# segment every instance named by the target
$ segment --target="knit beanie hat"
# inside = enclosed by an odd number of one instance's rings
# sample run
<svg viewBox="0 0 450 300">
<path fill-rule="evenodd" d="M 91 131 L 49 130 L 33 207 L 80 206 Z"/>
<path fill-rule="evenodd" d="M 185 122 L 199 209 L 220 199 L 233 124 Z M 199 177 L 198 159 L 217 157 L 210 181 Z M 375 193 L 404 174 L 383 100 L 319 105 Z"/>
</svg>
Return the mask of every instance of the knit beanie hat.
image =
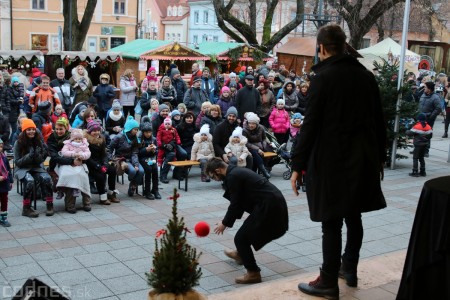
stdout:
<svg viewBox="0 0 450 300">
<path fill-rule="evenodd" d="M 170 115 L 172 116 L 170 117 L 178 116 L 176 115 L 180 116 L 182 114 L 177 110 L 176 109 L 172 111 Z"/>
<path fill-rule="evenodd" d="M 79 114 L 84 113 L 84 111 L 88 108 L 86 106 L 81 104 L 79 107 Z"/>
<path fill-rule="evenodd" d="M 22 131 L 23 132 L 28 129 L 31 128 L 35 128 L 36 130 L 36 126 L 34 122 L 33 121 L 33 120 L 26 118 L 27 119 L 23 119 L 21 127 Z"/>
<path fill-rule="evenodd" d="M 201 83 L 202 79 L 201 77 L 195 77 L 193 81 L 193 83 L 198 82 L 196 81 L 200 81 Z"/>
<path fill-rule="evenodd" d="M 108 80 L 109 83 L 110 77 L 108 74 L 104 73 L 100 75 L 100 80 L 104 78 Z"/>
<path fill-rule="evenodd" d="M 144 132 L 152 131 L 152 124 L 150 118 L 148 116 L 144 116 L 141 120 L 140 129 L 143 133 Z"/>
<path fill-rule="evenodd" d="M 171 75 L 172 77 L 177 74 L 181 74 L 180 73 L 179 69 L 175 68 L 171 70 Z"/>
<path fill-rule="evenodd" d="M 12 85 L 14 82 L 19 82 L 19 78 L 17 76 L 13 76 L 11 80 Z"/>
<path fill-rule="evenodd" d="M 41 111 L 46 114 L 47 114 L 51 111 L 52 107 L 51 103 L 48 101 L 42 101 L 44 102 L 40 102 L 38 106 L 39 111 Z"/>
<path fill-rule="evenodd" d="M 254 123 L 259 124 L 260 120 L 260 118 L 254 113 L 250 112 L 249 111 L 246 115 L 247 122 L 250 123 Z"/>
<path fill-rule="evenodd" d="M 229 74 L 229 78 L 236 78 L 237 74 L 236 76 L 236 73 L 232 72 Z"/>
<path fill-rule="evenodd" d="M 425 122 L 426 120 L 426 115 L 424 113 L 420 113 L 419 115 L 418 113 L 417 120 L 417 121 L 421 122 Z"/>
<path fill-rule="evenodd" d="M 81 129 L 75 129 L 77 128 L 71 130 L 71 132 L 70 139 L 73 140 L 77 138 L 83 138 L 83 133 Z"/>
<path fill-rule="evenodd" d="M 232 87 L 237 88 L 237 83 L 233 81 L 232 80 L 229 84 L 229 88 L 234 88 Z"/>
<path fill-rule="evenodd" d="M 168 117 L 167 116 L 164 120 L 164 125 L 172 125 L 172 122 L 170 118 Z"/>
<path fill-rule="evenodd" d="M 203 108 L 208 105 L 210 106 L 213 104 L 209 101 L 206 101 L 202 103 L 201 108 Z"/>
<path fill-rule="evenodd" d="M 204 124 L 200 129 L 200 135 L 205 134 L 207 134 L 205 135 L 209 134 L 210 129 L 208 124 Z"/>
<path fill-rule="evenodd" d="M 88 101 L 87 101 L 89 105 L 97 105 L 97 98 L 93 96 L 89 97 Z"/>
<path fill-rule="evenodd" d="M 101 131 L 101 126 L 99 122 L 95 120 L 91 120 L 87 125 L 87 132 L 90 133 L 93 131 Z"/>
<path fill-rule="evenodd" d="M 301 121 L 304 117 L 300 114 L 302 113 L 296 112 L 298 113 L 294 113 L 291 118 L 292 119 L 301 119 Z"/>
<path fill-rule="evenodd" d="M 161 111 L 166 109 L 169 110 L 170 110 L 168 106 L 165 104 L 160 104 L 158 108 L 159 112 L 161 112 Z"/>
<path fill-rule="evenodd" d="M 242 127 L 238 127 L 240 126 L 236 127 L 232 133 L 231 137 L 237 137 L 242 138 L 242 134 L 243 130 Z"/>
<path fill-rule="evenodd" d="M 57 124 L 62 126 L 65 127 L 66 131 L 69 127 L 69 122 L 67 118 L 63 117 L 59 118 L 56 122 L 55 125 Z"/>
<path fill-rule="evenodd" d="M 150 76 L 150 74 L 153 70 L 154 71 L 156 72 L 156 68 L 154 67 L 150 67 L 147 73 L 148 76 Z"/>
<path fill-rule="evenodd" d="M 236 116 L 237 117 L 238 117 L 238 113 L 236 108 L 234 106 L 230 106 L 232 107 L 229 107 L 225 115 L 225 118 L 229 116 L 228 115 L 232 114 Z"/>
<path fill-rule="evenodd" d="M 0 144 L 4 144 L 3 140 L 0 138 Z"/>
<path fill-rule="evenodd" d="M 425 84 L 427 88 L 433 91 L 434 91 L 435 87 L 435 83 L 430 81 L 428 82 L 425 83 Z"/>
<path fill-rule="evenodd" d="M 277 100 L 276 104 L 279 105 L 277 104 L 281 104 L 285 105 L 285 100 L 281 98 Z"/>
<path fill-rule="evenodd" d="M 124 131 L 127 132 L 128 132 L 135 128 L 139 128 L 139 124 L 132 116 L 128 116 L 127 120 L 124 126 Z"/>
<path fill-rule="evenodd" d="M 159 103 L 158 99 L 154 98 L 151 98 L 150 102 L 150 106 L 151 105 L 156 102 L 158 105 L 158 110 L 159 108 Z"/>
<path fill-rule="evenodd" d="M 113 111 L 115 109 L 120 109 L 122 108 L 120 103 L 118 99 L 114 99 L 112 105 L 112 107 Z"/>
<path fill-rule="evenodd" d="M 229 93 L 230 93 L 230 90 L 227 86 L 223 86 L 221 90 L 221 93 L 224 93 L 225 91 Z"/>
<path fill-rule="evenodd" d="M 207 71 L 207 72 L 211 73 L 209 68 L 208 67 L 204 67 L 202 71 L 203 72 Z"/>
</svg>

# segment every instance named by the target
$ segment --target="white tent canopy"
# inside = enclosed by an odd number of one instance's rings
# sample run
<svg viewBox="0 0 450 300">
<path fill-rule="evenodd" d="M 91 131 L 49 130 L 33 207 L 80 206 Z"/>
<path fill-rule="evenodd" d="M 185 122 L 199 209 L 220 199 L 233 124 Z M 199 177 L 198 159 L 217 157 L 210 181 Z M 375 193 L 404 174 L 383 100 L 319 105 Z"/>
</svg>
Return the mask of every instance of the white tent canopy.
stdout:
<svg viewBox="0 0 450 300">
<path fill-rule="evenodd" d="M 394 59 L 399 59 L 401 52 L 401 45 L 396 42 L 390 38 L 387 38 L 376 45 L 363 49 L 357 51 L 363 56 L 362 63 L 367 66 L 369 64 L 373 64 L 373 61 L 381 62 L 383 59 L 388 60 L 388 54 L 392 53 Z M 409 72 L 414 72 L 417 76 L 418 72 L 418 67 L 420 60 L 420 55 L 406 49 L 405 58 L 405 70 Z"/>
</svg>

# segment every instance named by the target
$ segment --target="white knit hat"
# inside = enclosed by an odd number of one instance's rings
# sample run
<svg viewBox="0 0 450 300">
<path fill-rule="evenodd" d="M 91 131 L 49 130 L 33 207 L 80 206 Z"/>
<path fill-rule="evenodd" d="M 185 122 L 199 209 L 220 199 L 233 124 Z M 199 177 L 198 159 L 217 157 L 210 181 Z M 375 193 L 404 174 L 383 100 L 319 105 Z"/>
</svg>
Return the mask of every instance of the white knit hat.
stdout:
<svg viewBox="0 0 450 300">
<path fill-rule="evenodd" d="M 276 104 L 279 105 L 277 104 L 281 104 L 285 105 L 285 100 L 281 98 L 277 100 Z"/>
<path fill-rule="evenodd" d="M 247 122 L 252 123 L 254 123 L 259 124 L 260 120 L 260 118 L 254 113 L 250 112 L 249 111 L 246 115 Z"/>
<path fill-rule="evenodd" d="M 242 138 L 242 134 L 243 130 L 242 128 L 238 126 L 239 127 L 236 127 L 232 133 L 231 137 L 237 137 Z"/>
<path fill-rule="evenodd" d="M 230 78 L 236 78 L 237 75 L 235 74 L 237 73 L 231 72 L 229 75 Z"/>
<path fill-rule="evenodd" d="M 204 124 L 200 129 L 200 135 L 204 134 L 208 135 L 210 132 L 209 133 L 210 129 L 208 124 Z"/>
</svg>

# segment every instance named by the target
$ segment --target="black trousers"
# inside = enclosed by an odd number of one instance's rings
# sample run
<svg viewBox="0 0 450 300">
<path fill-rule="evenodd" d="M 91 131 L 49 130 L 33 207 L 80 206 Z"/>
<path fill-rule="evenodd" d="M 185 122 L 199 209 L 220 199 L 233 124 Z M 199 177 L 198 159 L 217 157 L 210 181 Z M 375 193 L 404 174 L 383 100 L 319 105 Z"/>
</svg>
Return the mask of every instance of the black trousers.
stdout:
<svg viewBox="0 0 450 300">
<path fill-rule="evenodd" d="M 337 278 L 341 262 L 342 240 L 342 229 L 343 222 L 344 220 L 347 228 L 347 240 L 344 252 L 342 255 L 342 260 L 345 261 L 347 269 L 350 271 L 356 271 L 359 260 L 359 253 L 362 245 L 363 235 L 363 227 L 362 225 L 361 214 L 357 215 L 357 216 L 334 220 L 330 221 L 322 222 L 322 230 L 323 234 L 322 239 L 322 244 L 323 260 L 322 269 L 331 276 Z"/>
<path fill-rule="evenodd" d="M 130 116 L 135 117 L 135 115 L 134 106 L 123 106 L 123 115 L 124 115 L 126 119 L 128 115 L 128 112 Z"/>
<path fill-rule="evenodd" d="M 237 250 L 243 262 L 244 266 L 248 271 L 252 271 L 259 272 L 260 270 L 256 262 L 250 242 L 251 238 L 250 228 L 255 226 L 251 224 L 253 217 L 252 219 L 250 215 L 244 222 L 237 232 L 234 238 L 234 242 Z"/>
<path fill-rule="evenodd" d="M 20 180 L 24 183 L 23 199 L 31 199 L 35 182 L 39 185 L 39 188 L 42 194 L 41 195 L 47 199 L 51 198 L 53 199 L 52 179 L 48 173 L 32 172 L 27 172 L 24 178 Z"/>
<path fill-rule="evenodd" d="M 148 164 L 145 160 L 141 159 L 139 161 L 144 170 L 144 193 L 153 192 L 158 191 L 158 167 L 156 163 L 149 165 Z"/>
<path fill-rule="evenodd" d="M 413 155 L 413 171 L 418 171 L 419 163 L 420 161 L 420 169 L 421 171 L 425 171 L 425 163 L 424 156 L 427 150 L 427 146 L 425 145 L 421 145 L 423 146 L 414 146 Z"/>
<path fill-rule="evenodd" d="M 92 168 L 89 169 L 89 177 L 95 182 L 98 192 L 99 195 L 106 194 L 106 181 L 108 178 L 108 186 L 110 190 L 115 190 L 116 178 L 116 169 L 114 166 L 108 165 L 107 168 L 107 172 L 103 173 L 99 170 Z"/>
</svg>

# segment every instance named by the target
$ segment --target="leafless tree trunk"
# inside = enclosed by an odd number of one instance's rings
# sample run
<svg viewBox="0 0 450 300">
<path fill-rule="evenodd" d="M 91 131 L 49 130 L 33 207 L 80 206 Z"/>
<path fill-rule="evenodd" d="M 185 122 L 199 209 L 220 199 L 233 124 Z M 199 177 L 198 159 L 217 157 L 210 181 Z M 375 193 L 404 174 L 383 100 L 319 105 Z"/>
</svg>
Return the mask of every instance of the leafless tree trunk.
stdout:
<svg viewBox="0 0 450 300">
<path fill-rule="evenodd" d="M 78 0 L 63 0 L 63 14 L 64 18 L 63 41 L 65 50 L 81 51 L 94 13 L 97 2 L 97 0 L 88 0 L 86 6 L 81 23 L 78 19 L 78 13 L 77 8 Z M 70 40 L 70 36 L 72 41 L 71 46 L 71 50 L 69 46 Z"/>
</svg>

